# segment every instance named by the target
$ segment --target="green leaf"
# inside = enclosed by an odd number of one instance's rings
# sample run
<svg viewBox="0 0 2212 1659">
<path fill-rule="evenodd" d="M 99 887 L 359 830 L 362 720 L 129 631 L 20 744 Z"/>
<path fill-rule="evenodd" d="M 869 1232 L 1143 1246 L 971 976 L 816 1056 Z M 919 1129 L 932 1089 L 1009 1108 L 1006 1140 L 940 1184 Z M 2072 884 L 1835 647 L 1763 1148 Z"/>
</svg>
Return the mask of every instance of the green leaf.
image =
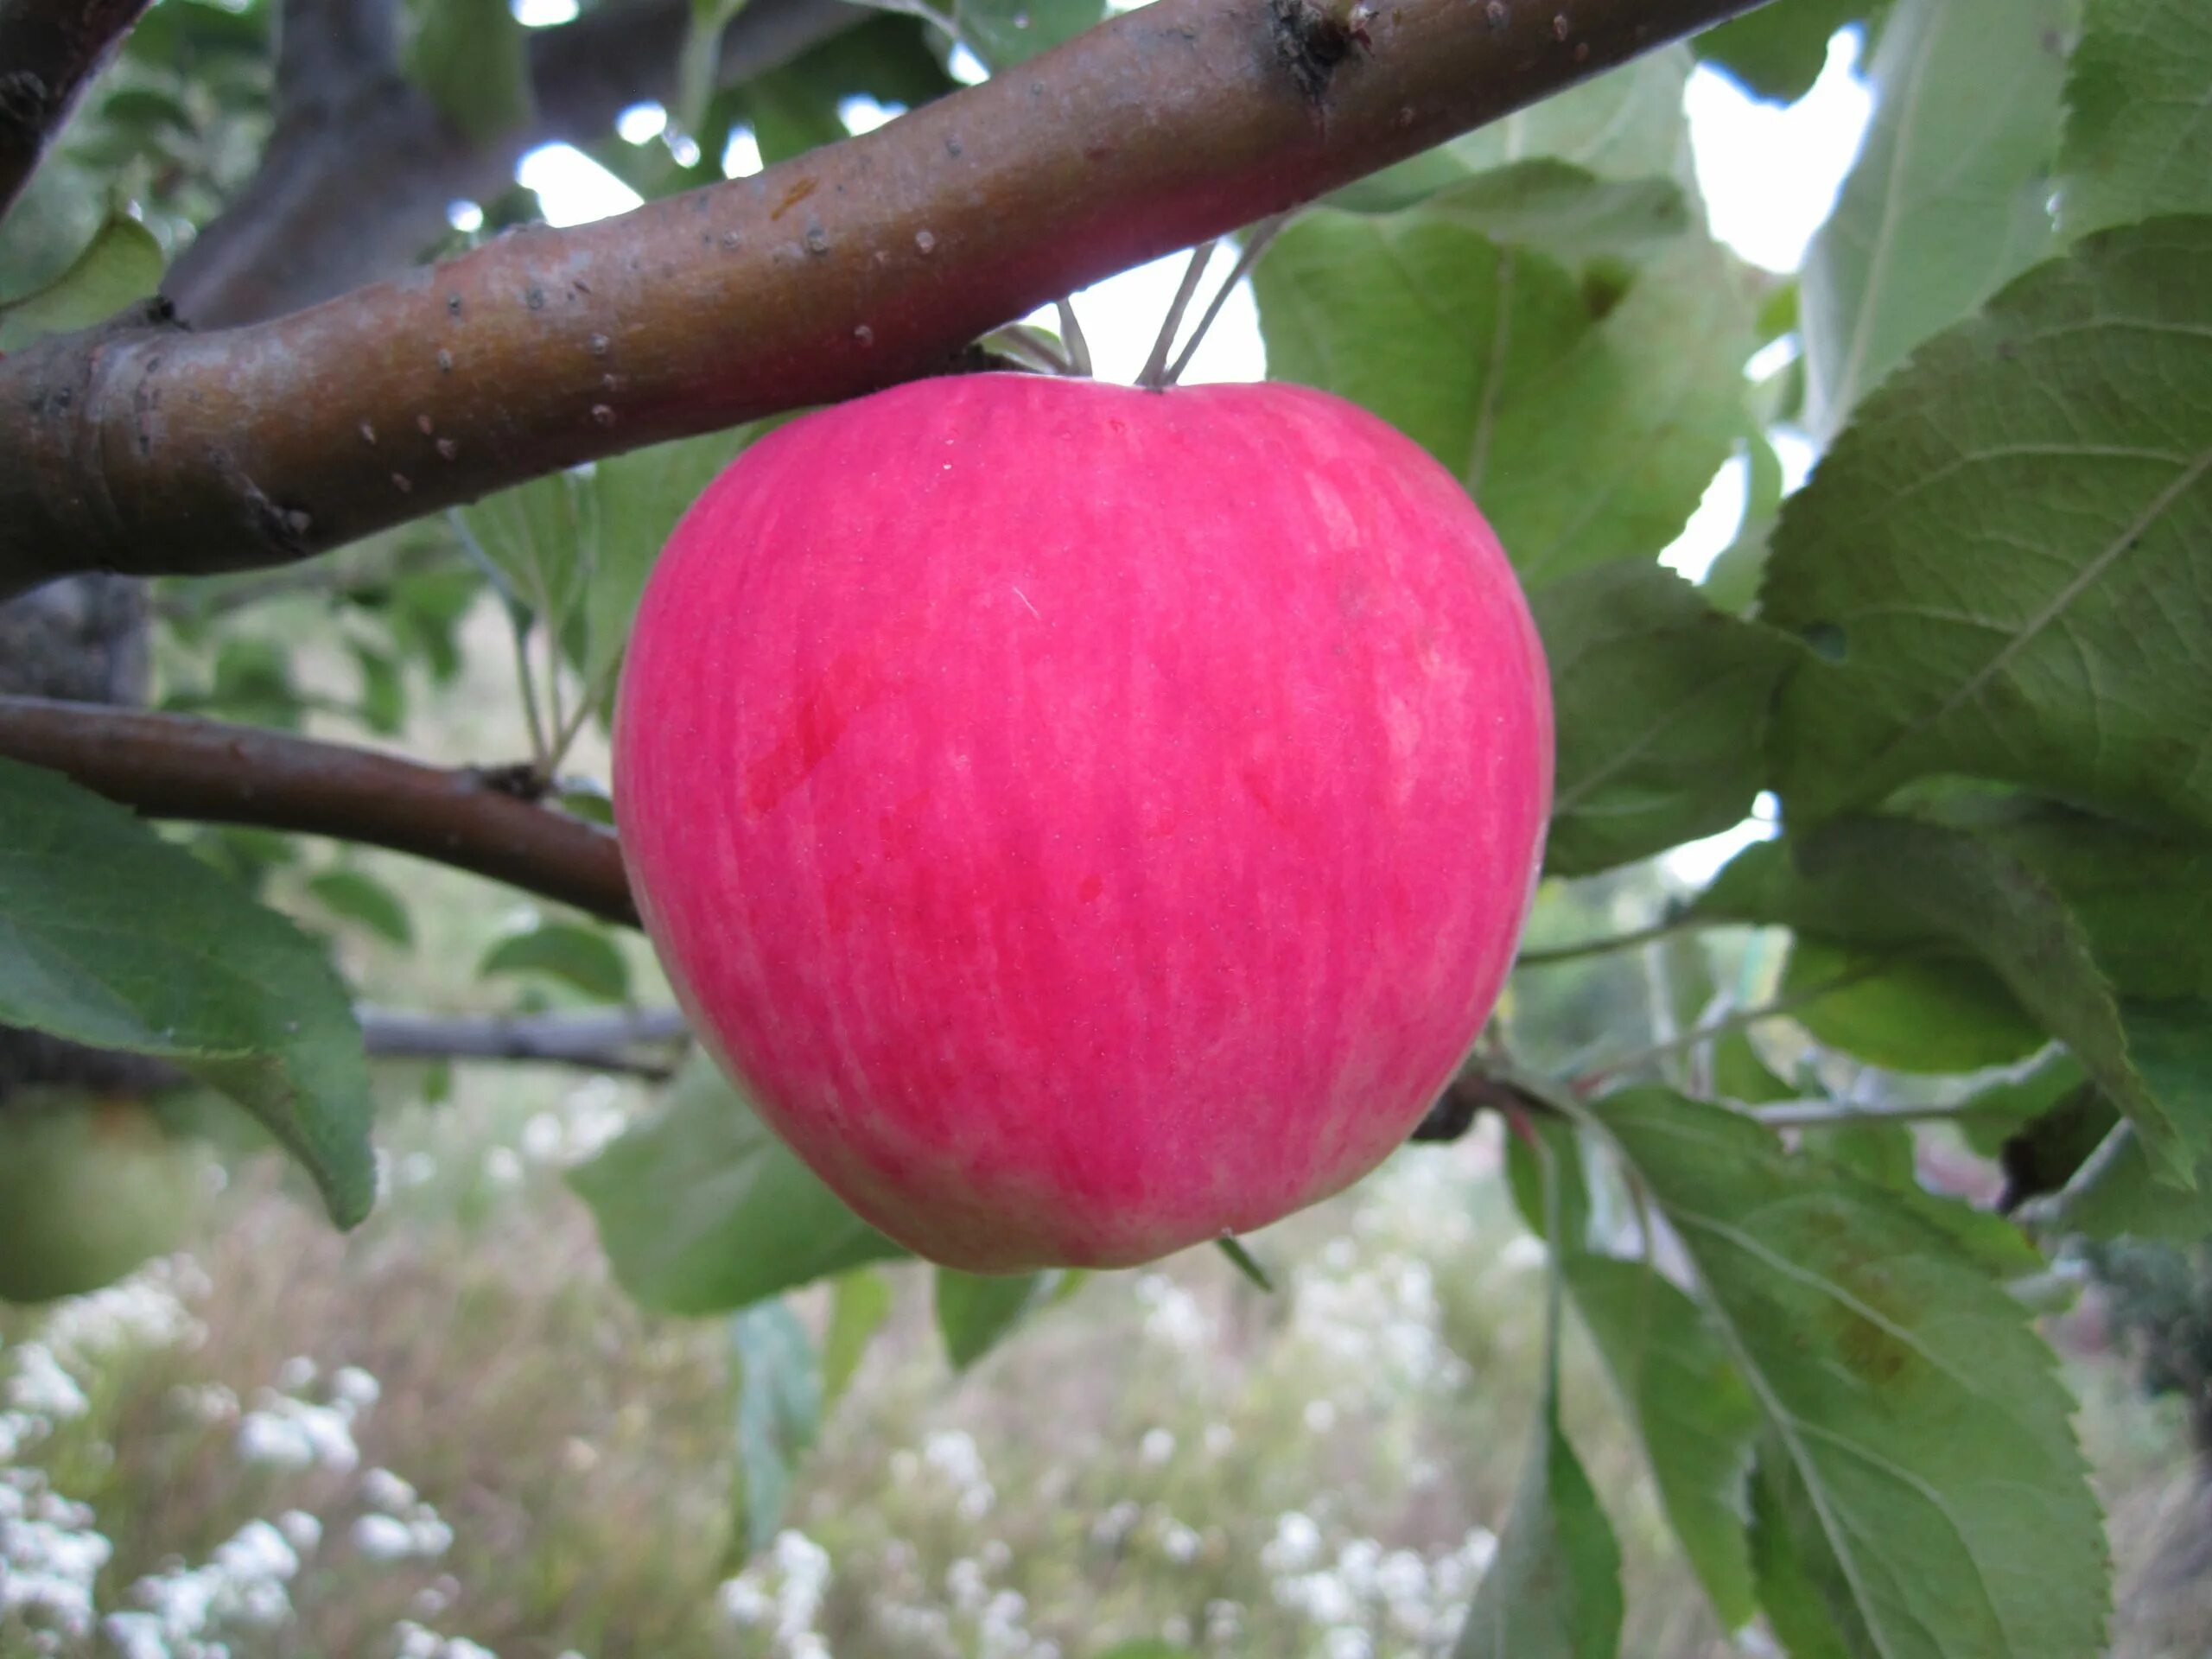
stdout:
<svg viewBox="0 0 2212 1659">
<path fill-rule="evenodd" d="M 2066 98 L 2069 108 L 2060 161 L 2059 219 L 2069 236 L 2164 214 L 2212 213 L 2212 124 L 2204 117 L 2206 90 L 2212 86 L 2212 17 L 2197 0 L 2087 0 L 2084 31 L 2071 57 Z"/>
<path fill-rule="evenodd" d="M 1696 184 L 1684 99 L 1693 61 L 1688 48 L 1675 48 L 1644 54 L 1576 87 L 1543 100 L 1344 188 L 1330 199 L 1333 204 L 1372 213 L 1405 207 L 1471 177 L 1529 159 L 1560 161 L 1609 181 L 1639 181 L 1661 177 L 1691 188 Z"/>
<path fill-rule="evenodd" d="M 582 667 L 588 683 L 595 688 L 608 685 L 629 633 L 650 570 L 683 515 L 715 479 L 768 423 L 758 423 L 637 450 L 599 462 L 594 473 L 596 540 L 593 543 L 582 603 L 588 642 Z"/>
<path fill-rule="evenodd" d="M 1453 1659 L 1612 1659 L 1618 1650 L 1623 1611 L 1618 1547 L 1603 1510 L 1560 1425 L 1555 1398 L 1548 1388 L 1535 1436 L 1494 1560 L 1480 1584 L 1453 1652 Z"/>
<path fill-rule="evenodd" d="M 2158 832 L 2054 804 L 2013 797 L 1980 812 L 1949 819 L 1974 829 L 2035 869 L 2063 896 L 2088 936 L 2093 955 L 2117 989 L 2127 995 L 2152 999 L 2196 997 L 2212 1000 L 2212 843 L 2202 838 Z"/>
<path fill-rule="evenodd" d="M 686 131 L 697 132 L 703 123 L 715 85 L 723 29 L 744 9 L 747 0 L 690 0 L 686 38 L 678 57 L 677 95 L 674 106 L 676 122 Z"/>
<path fill-rule="evenodd" d="M 1878 1185 L 1902 1190 L 1917 1184 L 1916 1143 L 1912 1129 L 1908 1124 L 1892 1121 L 1871 1120 L 1807 1130 L 1799 1136 L 1800 1148 Z"/>
<path fill-rule="evenodd" d="M 797 1465 L 818 1433 L 823 1408 L 821 1382 L 813 1351 L 797 1317 L 781 1300 L 765 1302 L 741 1312 L 730 1322 L 739 1395 L 736 1421 L 737 1463 L 732 1496 L 733 1533 L 748 1557 L 761 1552 L 774 1540 L 788 1504 Z"/>
<path fill-rule="evenodd" d="M 465 543 L 486 563 L 512 603 L 521 607 L 554 633 L 563 634 L 584 596 L 600 547 L 599 499 L 594 475 L 569 471 L 551 474 L 457 510 L 453 517 Z"/>
<path fill-rule="evenodd" d="M 575 817 L 609 829 L 615 827 L 611 795 L 607 790 L 594 780 L 579 780 L 559 790 L 555 798 L 562 810 Z"/>
<path fill-rule="evenodd" d="M 1544 1162 L 1556 1173 L 1559 1239 L 1554 1243 L 1567 1290 L 1639 1431 L 1667 1516 L 1724 1624 L 1735 1629 L 1751 1618 L 1750 1573 L 1745 1553 L 1743 1488 L 1758 1418 L 1744 1384 L 1719 1349 L 1694 1304 L 1649 1268 L 1590 1249 L 1590 1194 L 1577 1135 L 1569 1124 L 1549 1118 L 1531 1122 L 1529 1131 L 1545 1149 L 1541 1156 L 1518 1134 L 1506 1142 L 1510 1193 L 1524 1219 L 1540 1236 L 1546 1232 Z"/>
<path fill-rule="evenodd" d="M 949 76 L 920 17 L 880 14 L 837 33 L 785 66 L 752 78 L 728 95 L 730 118 L 752 126 L 765 163 L 772 163 L 849 136 L 839 107 L 847 98 L 863 94 L 885 105 L 912 107 L 930 100 L 958 85 Z M 1096 16 L 1096 5 L 1077 10 Z"/>
<path fill-rule="evenodd" d="M 1776 1136 L 1739 1114 L 1648 1088 L 1610 1096 L 1597 1107 L 1605 1127 L 1682 1243 L 1711 1315 L 1770 1422 L 1788 1472 L 1808 1494 L 1808 1537 L 1834 1559 L 1837 1574 L 1803 1574 L 1834 1625 L 1866 1635 L 1842 1649 L 1906 1659 L 2005 1654 L 2011 1659 L 2076 1659 L 2101 1649 L 2108 1590 L 2107 1543 L 2050 1349 L 2034 1334 L 2027 1312 L 1946 1233 L 1897 1195 L 1821 1162 L 1789 1156 Z"/>
<path fill-rule="evenodd" d="M 15 352 L 45 336 L 89 327 L 157 290 L 164 270 L 160 243 L 141 222 L 112 210 L 73 262 L 54 280 L 31 294 L 0 305 L 0 352 Z"/>
<path fill-rule="evenodd" d="M 767 1128 L 747 1102 L 702 1055 L 689 1063 L 652 1116 L 629 1128 L 596 1158 L 569 1173 L 569 1182 L 591 1207 L 616 1277 L 631 1296 L 647 1307 L 672 1313 L 707 1313 L 739 1309 L 791 1288 L 873 1262 L 902 1256 L 905 1250 L 857 1218 Z"/>
<path fill-rule="evenodd" d="M 2009 781 L 2151 823 L 2212 824 L 2212 768 L 2202 766 L 2198 739 L 2212 714 L 2212 219 L 2171 219 L 2101 235 L 2020 280 L 1978 318 L 1936 340 L 1863 408 L 1808 485 L 1786 504 L 1763 595 L 1762 619 L 1802 634 L 1815 649 L 1785 683 L 1771 733 L 1786 804 L 1801 819 L 1879 799 L 1915 778 L 1951 773 Z"/>
<path fill-rule="evenodd" d="M 1537 246 L 1561 262 L 1641 257 L 1694 230 L 1695 224 L 1683 185 L 1669 179 L 1643 175 L 1614 181 L 1554 156 L 1510 162 L 1484 171 L 1456 174 L 1446 187 L 1408 201 L 1376 202 L 1339 195 L 1325 200 L 1328 207 L 1365 215 L 1390 214 L 1412 207 L 1465 226 L 1498 245 Z"/>
<path fill-rule="evenodd" d="M 1802 1092 L 1771 1070 L 1758 1051 L 1747 1032 L 1736 1028 L 1714 1039 L 1711 1052 L 1711 1085 L 1713 1092 L 1721 1099 L 1754 1105 L 1796 1098 Z"/>
<path fill-rule="evenodd" d="M 1780 989 L 1784 996 L 1807 995 L 1826 984 L 1839 988 L 1799 1006 L 1793 1016 L 1821 1045 L 1889 1070 L 1917 1073 L 1966 1072 L 2009 1064 L 2036 1052 L 2048 1042 L 2047 1035 L 1996 975 L 1980 964 L 1953 959 L 1883 963 L 1871 951 L 1839 947 L 1812 937 L 1794 939 Z"/>
<path fill-rule="evenodd" d="M 463 664 L 458 638 L 462 623 L 485 587 L 482 572 L 458 561 L 445 568 L 409 572 L 391 587 L 391 604 L 385 619 L 397 646 L 404 654 L 421 661 L 436 683 L 448 684 L 458 676 Z"/>
<path fill-rule="evenodd" d="M 1771 550 L 1771 542 L 1783 498 L 1784 476 L 1778 452 L 1763 432 L 1755 432 L 1747 438 L 1748 464 L 1747 497 L 1745 515 L 1735 538 L 1708 566 L 1699 585 L 1709 604 L 1734 614 L 1744 614 L 1753 608 Z"/>
<path fill-rule="evenodd" d="M 2145 1132 L 2169 1170 L 2184 1179 L 2212 1136 L 2212 1123 L 2177 1119 L 2145 1084 L 2131 1062 L 2116 1001 L 2075 919 L 2041 877 L 1994 843 L 1959 830 L 1905 818 L 1853 817 L 1826 825 L 1804 841 L 1792 866 L 1788 842 L 1768 843 L 1739 855 L 1697 902 L 1704 914 L 1787 924 L 1809 938 L 1923 953 L 1927 947 L 1984 964 L 2042 1031 L 2068 1044 L 2088 1074 Z"/>
<path fill-rule="evenodd" d="M 628 965 L 620 950 L 605 931 L 577 923 L 539 921 L 526 930 L 497 941 L 486 953 L 477 967 L 480 977 L 502 973 L 541 975 L 564 982 L 589 998 L 607 1002 L 627 1001 L 629 988 Z"/>
<path fill-rule="evenodd" d="M 399 731 L 405 717 L 405 695 L 404 681 L 398 665 L 390 655 L 355 642 L 348 647 L 359 673 L 361 683 L 359 708 L 363 722 L 379 734 L 392 735 Z"/>
<path fill-rule="evenodd" d="M 359 923 L 391 944 L 404 948 L 413 944 L 411 921 L 404 902 L 386 884 L 362 872 L 349 868 L 333 868 L 311 876 L 305 884 L 308 893 L 334 915 Z"/>
<path fill-rule="evenodd" d="M 963 41 L 994 71 L 1003 71 L 1065 41 L 1098 23 L 1105 15 L 1105 0 L 953 0 L 955 22 Z"/>
<path fill-rule="evenodd" d="M 1878 39 L 1869 72 L 1876 104 L 1871 130 L 1832 214 L 1808 251 L 1801 278 L 1808 424 L 1817 439 L 1832 437 L 1860 400 L 1925 340 L 1964 315 L 2050 249 L 2054 237 L 2046 201 L 2059 130 L 2065 53 L 2079 0 L 1897 0 Z"/>
<path fill-rule="evenodd" d="M 1275 240 L 1254 274 L 1271 376 L 1326 388 L 1367 407 L 1422 444 L 1471 489 L 1525 579 L 1533 584 L 1606 559 L 1652 556 L 1680 531 L 1744 425 L 1742 366 L 1751 350 L 1749 290 L 1731 258 L 1694 233 L 1662 239 L 1632 268 L 1609 256 L 1579 271 L 1593 225 L 1618 224 L 1617 188 L 1587 178 L 1566 189 L 1555 174 L 1542 189 L 1549 208 L 1540 219 L 1522 200 L 1510 228 L 1527 241 L 1502 245 L 1488 231 L 1484 192 L 1454 193 L 1401 213 L 1365 215 L 1323 207 L 1300 216 Z"/>
<path fill-rule="evenodd" d="M 935 1317 L 950 1361 L 957 1370 L 966 1370 L 992 1348 L 1028 1313 L 1051 1300 L 1061 1275 L 1056 1272 L 982 1276 L 941 1267 L 935 1269 Z"/>
<path fill-rule="evenodd" d="M 2197 1189 L 2183 1192 L 2160 1178 L 2139 1126 L 2123 1123 L 2088 1160 L 2055 1202 L 2055 1219 L 2063 1229 L 2100 1238 L 2129 1236 L 2193 1244 L 2212 1235 L 2212 1158 L 2199 1161 Z M 2192 1001 L 2127 1004 L 2123 1011 L 2134 1060 L 2152 1089 L 2193 1124 L 2212 1123 L 2212 1005 Z"/>
<path fill-rule="evenodd" d="M 2076 1062 L 2061 1050 L 2055 1050 L 2024 1076 L 1992 1084 L 1973 1094 L 1957 1121 L 1967 1145 L 1984 1156 L 1995 1156 L 2006 1140 L 2018 1129 L 2064 1106 L 2070 1096 L 2084 1090 L 2087 1078 Z"/>
<path fill-rule="evenodd" d="M 871 1340 L 891 1313 L 893 1300 L 891 1283 L 880 1273 L 865 1268 L 842 1274 L 833 1282 L 830 1320 L 823 1339 L 821 1363 L 822 1408 L 825 1414 L 849 1388 Z"/>
<path fill-rule="evenodd" d="M 1793 102 L 1810 89 L 1825 65 L 1831 36 L 1877 9 L 1881 0 L 1771 0 L 1763 8 L 1697 35 L 1693 43 L 1699 58 L 1726 71 L 1751 92 L 1766 100 Z"/>
<path fill-rule="evenodd" d="M 1576 1251 L 1562 1260 L 1568 1293 L 1640 1434 L 1667 1517 L 1724 1626 L 1732 1630 L 1749 1623 L 1755 1611 L 1746 1535 L 1745 1483 L 1760 1418 L 1750 1391 L 1690 1298 L 1643 1263 Z"/>
<path fill-rule="evenodd" d="M 306 700 L 292 678 L 290 654 L 285 646 L 269 639 L 248 637 L 229 640 L 219 650 L 214 665 L 213 684 L 205 702 L 209 710 L 237 720 L 296 729 Z"/>
<path fill-rule="evenodd" d="M 1772 692 L 1797 648 L 1787 636 L 1712 609 L 1692 585 L 1656 564 L 1624 562 L 1578 572 L 1540 589 L 1531 602 L 1550 667 L 1558 738 L 1555 789 L 1545 860 L 1548 874 L 1579 876 L 1646 856 L 1741 822 L 1763 782 L 1762 730 Z"/>
<path fill-rule="evenodd" d="M 772 73 L 745 86 L 740 106 L 753 133 L 764 165 L 773 165 L 850 136 L 838 111 L 839 97 L 835 92 Z"/>
<path fill-rule="evenodd" d="M 408 54 L 408 71 L 447 120 L 467 138 L 480 144 L 524 126 L 534 108 L 526 29 L 517 21 L 506 0 L 435 0 L 423 9 L 421 24 Z"/>
<path fill-rule="evenodd" d="M 0 760 L 0 1021 L 49 1032 L 73 1042 L 170 1058 L 250 1110 L 313 1177 L 335 1223 L 349 1228 L 367 1214 L 375 1196 L 367 1071 L 348 997 L 319 946 L 289 921 L 256 904 L 200 860 L 165 842 L 127 812 L 48 772 Z"/>
<path fill-rule="evenodd" d="M 1188 1648 L 1155 1638 L 1141 1637 L 1119 1643 L 1098 1655 L 1098 1659 L 1198 1659 L 1198 1656 Z"/>
<path fill-rule="evenodd" d="M 1510 1193 L 1527 1225 L 1541 1238 L 1548 1236 L 1544 1166 L 1547 1158 L 1556 1173 L 1558 1249 L 1569 1252 L 1586 1249 L 1591 1239 L 1592 1201 L 1588 1178 L 1575 1128 L 1559 1117 L 1529 1117 L 1506 1138 L 1506 1171 Z"/>
<path fill-rule="evenodd" d="M 1840 1580 L 1834 1557 L 1819 1534 L 1817 1516 L 1805 1513 L 1803 1483 L 1796 1479 L 1782 1441 L 1770 1434 L 1760 1454 L 1752 1483 L 1751 1557 L 1759 1601 L 1772 1631 L 1791 1659 L 1857 1659 L 1859 1654 L 1879 1651 L 1850 1605 L 1849 1583 Z M 1853 1642 L 1847 1646 L 1841 1631 L 1850 1629 Z"/>
</svg>

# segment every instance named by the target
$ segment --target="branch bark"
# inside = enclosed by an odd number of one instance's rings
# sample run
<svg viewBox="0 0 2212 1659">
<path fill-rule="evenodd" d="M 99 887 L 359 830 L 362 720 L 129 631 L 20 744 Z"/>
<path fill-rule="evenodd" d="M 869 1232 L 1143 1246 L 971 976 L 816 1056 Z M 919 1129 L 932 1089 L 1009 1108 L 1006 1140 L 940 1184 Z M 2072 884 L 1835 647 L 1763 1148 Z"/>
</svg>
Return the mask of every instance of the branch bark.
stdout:
<svg viewBox="0 0 2212 1659">
<path fill-rule="evenodd" d="M 1010 73 L 755 176 L 672 197 L 583 228 L 516 233 L 442 266 L 253 327 L 196 336 L 156 321 L 45 342 L 0 364 L 0 591 L 89 568 L 182 575 L 289 563 L 424 512 L 595 457 L 850 395 L 937 370 L 979 333 L 1103 276 L 1277 212 L 1736 13 L 1758 0 L 1402 0 L 1370 24 L 1372 48 L 1317 69 L 1301 0 L 1157 0 Z"/>
<path fill-rule="evenodd" d="M 689 1040 L 689 1027 L 677 1009 L 630 1009 L 521 1015 L 438 1015 L 361 1006 L 356 1009 L 366 1051 L 372 1058 L 518 1061 L 560 1065 L 659 1079 L 673 1073 L 671 1049 Z"/>
<path fill-rule="evenodd" d="M 79 95 L 142 15 L 151 0 L 0 0 L 0 217 L 3 217 L 32 175 L 51 136 L 60 129 Z"/>
<path fill-rule="evenodd" d="M 483 770 L 436 768 L 358 748 L 219 721 L 28 697 L 0 696 L 0 755 L 54 770 L 148 817 L 253 825 L 330 836 L 405 852 L 484 875 L 616 923 L 639 925 L 616 837 L 597 826 L 519 798 Z"/>
<path fill-rule="evenodd" d="M 683 1013 L 675 1009 L 616 1009 L 517 1015 L 440 1015 L 359 1004 L 353 1009 L 367 1055 L 387 1059 L 490 1061 L 555 1065 L 658 1080 L 674 1075 L 679 1047 L 690 1039 Z M 0 1110 L 26 1089 L 59 1088 L 99 1095 L 143 1096 L 193 1085 L 191 1075 L 173 1062 L 154 1056 L 91 1049 L 43 1033 L 9 1029 L 0 1043 Z"/>
</svg>

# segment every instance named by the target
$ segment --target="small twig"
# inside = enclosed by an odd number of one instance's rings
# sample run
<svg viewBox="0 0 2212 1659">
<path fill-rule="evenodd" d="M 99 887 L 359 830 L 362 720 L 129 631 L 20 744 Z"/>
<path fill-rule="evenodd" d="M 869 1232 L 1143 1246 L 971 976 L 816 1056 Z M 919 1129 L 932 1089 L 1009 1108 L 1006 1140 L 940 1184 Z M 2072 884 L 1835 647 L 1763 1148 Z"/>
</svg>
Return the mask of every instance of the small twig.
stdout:
<svg viewBox="0 0 2212 1659">
<path fill-rule="evenodd" d="M 1077 316 L 1070 300 L 1062 297 L 1054 302 L 1068 360 L 1073 374 L 1084 378 L 1091 378 L 1094 372 L 1091 355 Z"/>
<path fill-rule="evenodd" d="M 1864 1122 L 1904 1122 L 1953 1121 L 1974 1117 L 1980 1110 L 1972 1100 L 1945 1105 L 1904 1103 L 1858 1105 L 1836 1100 L 1810 1100 L 1773 1103 L 1752 1108 L 1751 1115 L 1772 1128 L 1794 1129 L 1830 1128 Z"/>
<path fill-rule="evenodd" d="M 1194 248 L 1153 349 L 1137 380 L 1138 386 L 1159 391 L 1166 385 L 1166 367 L 1184 315 L 1217 245 L 1211 238 Z"/>
<path fill-rule="evenodd" d="M 1564 946 L 1522 950 L 1516 959 L 1515 969 L 1546 967 L 1635 949 L 1668 938 L 1682 931 L 1719 925 L 1684 913 L 1647 927 L 1620 934 Z"/>
<path fill-rule="evenodd" d="M 555 734 L 550 753 L 544 772 L 548 786 L 551 787 L 556 774 L 602 698 L 607 687 L 607 676 L 613 672 L 614 664 L 609 670 L 581 689 L 577 703 L 564 723 Z"/>
<path fill-rule="evenodd" d="M 1636 1048 L 1573 1078 L 1571 1086 L 1575 1096 L 1586 1097 L 1605 1080 L 1726 1034 L 1786 1014 L 1895 966 L 1905 953 L 1900 952 L 1875 959 L 1824 982 L 1751 1007 L 1742 1009 L 1677 1036 Z"/>
<path fill-rule="evenodd" d="M 255 825 L 385 847 L 486 876 L 619 924 L 638 925 L 619 845 L 612 834 L 582 819 L 525 801 L 474 769 L 440 769 L 368 750 L 245 726 L 185 716 L 24 697 L 0 696 L 0 755 L 51 769 L 149 817 Z"/>
<path fill-rule="evenodd" d="M 550 780 L 566 755 L 568 721 L 564 712 L 563 690 L 564 678 L 559 627 L 550 607 L 539 611 L 532 631 L 543 638 L 545 660 L 545 679 L 550 710 L 546 725 L 551 739 L 538 761 L 541 776 Z"/>
<path fill-rule="evenodd" d="M 377 1058 L 537 1062 L 657 1078 L 671 1075 L 676 1058 L 668 1052 L 647 1053 L 640 1050 L 668 1050 L 689 1040 L 689 1028 L 681 1011 L 674 1009 L 620 1010 L 518 1015 L 437 1015 L 363 1006 L 356 1010 L 367 1053 Z"/>
<path fill-rule="evenodd" d="M 1178 384 L 1220 312 L 1239 283 L 1249 275 L 1268 245 L 1289 221 L 1291 214 L 1281 213 L 1258 222 L 1247 234 L 1234 265 L 1199 319 L 1184 348 L 1166 372 L 1166 384 Z"/>
<path fill-rule="evenodd" d="M 512 604 L 506 607 L 513 647 L 519 697 L 524 713 L 533 765 L 541 776 L 550 776 L 554 770 L 553 753 L 541 715 L 529 652 L 530 628 L 520 613 Z"/>
<path fill-rule="evenodd" d="M 436 1015 L 359 1005 L 353 1009 L 367 1055 L 378 1058 L 543 1063 L 659 1080 L 673 1074 L 678 1057 L 673 1051 L 689 1040 L 689 1029 L 679 1010 L 613 1010 L 522 1015 Z M 11 1094 L 25 1088 L 58 1084 L 106 1094 L 143 1096 L 193 1085 L 192 1076 L 175 1063 L 157 1057 L 86 1047 L 38 1032 L 0 1026 L 0 1109 Z"/>
</svg>

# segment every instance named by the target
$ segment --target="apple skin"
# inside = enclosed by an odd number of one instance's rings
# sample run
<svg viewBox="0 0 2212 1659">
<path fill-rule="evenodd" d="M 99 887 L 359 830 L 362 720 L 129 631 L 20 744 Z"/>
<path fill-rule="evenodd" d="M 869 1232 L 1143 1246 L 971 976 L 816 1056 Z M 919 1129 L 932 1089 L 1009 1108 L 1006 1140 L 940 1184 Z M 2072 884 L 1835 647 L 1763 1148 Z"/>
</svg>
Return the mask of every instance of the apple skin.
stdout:
<svg viewBox="0 0 2212 1659">
<path fill-rule="evenodd" d="M 1502 988 L 1532 899 L 1551 802 L 1554 730 L 1546 662 L 1521 591 L 1494 535 L 1453 478 L 1401 433 L 1333 396 L 1281 384 L 1145 391 L 1027 375 L 988 374 L 915 382 L 799 418 L 749 447 L 690 508 L 652 573 L 627 652 L 614 730 L 614 807 L 640 913 L 695 1029 L 793 1150 L 864 1219 L 926 1258 L 976 1272 L 1131 1264 L 1275 1220 L 1352 1183 L 1404 1140 L 1460 1062 Z"/>
<path fill-rule="evenodd" d="M 88 1102 L 73 1096 L 49 1103 L 28 1090 L 0 1109 L 0 1302 L 37 1304 L 92 1291 L 113 1282 L 151 1257 L 178 1249 L 203 1206 L 213 1157 L 203 1143 L 169 1136 L 148 1109 L 131 1102 Z"/>
</svg>

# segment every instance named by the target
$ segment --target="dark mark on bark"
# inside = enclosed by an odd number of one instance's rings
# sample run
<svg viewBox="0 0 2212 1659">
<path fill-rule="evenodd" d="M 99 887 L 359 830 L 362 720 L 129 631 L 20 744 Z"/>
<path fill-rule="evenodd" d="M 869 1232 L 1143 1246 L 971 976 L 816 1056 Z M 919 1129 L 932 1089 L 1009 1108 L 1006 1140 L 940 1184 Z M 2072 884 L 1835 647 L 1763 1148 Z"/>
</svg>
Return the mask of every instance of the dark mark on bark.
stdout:
<svg viewBox="0 0 2212 1659">
<path fill-rule="evenodd" d="M 1323 0 L 1270 0 L 1271 27 L 1276 50 L 1306 99 L 1317 106 L 1323 102 L 1334 75 L 1346 60 L 1371 43 L 1366 28 L 1375 13 L 1365 3 L 1341 10 Z"/>
</svg>

